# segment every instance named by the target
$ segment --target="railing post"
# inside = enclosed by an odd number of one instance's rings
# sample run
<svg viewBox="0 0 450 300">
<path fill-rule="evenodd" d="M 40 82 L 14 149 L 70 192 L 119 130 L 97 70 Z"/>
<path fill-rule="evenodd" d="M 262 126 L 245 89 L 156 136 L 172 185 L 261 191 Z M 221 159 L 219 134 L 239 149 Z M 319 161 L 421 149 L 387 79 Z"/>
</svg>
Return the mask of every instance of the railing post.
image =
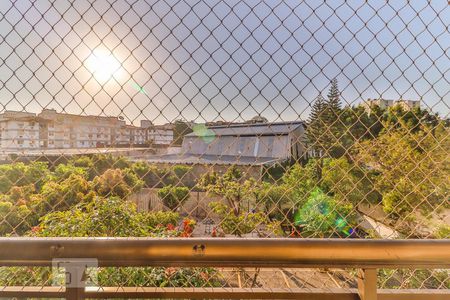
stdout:
<svg viewBox="0 0 450 300">
<path fill-rule="evenodd" d="M 57 258 L 52 260 L 52 265 L 54 269 L 54 272 L 59 272 L 60 268 L 64 268 L 65 286 L 65 298 L 68 300 L 76 300 L 85 298 L 85 288 L 87 282 L 96 282 L 96 277 L 91 278 L 92 274 L 88 274 L 88 268 L 98 268 L 98 263 L 97 259 L 79 258 Z M 55 274 L 55 278 L 58 278 L 57 274 Z"/>
<path fill-rule="evenodd" d="M 73 300 L 84 299 L 85 283 L 83 279 L 86 271 L 85 267 L 78 264 L 72 265 L 66 265 L 65 270 L 65 274 L 66 300 Z"/>
<path fill-rule="evenodd" d="M 358 279 L 358 287 L 359 295 L 361 300 L 376 300 L 377 298 L 377 269 L 361 269 L 359 270 Z"/>
</svg>

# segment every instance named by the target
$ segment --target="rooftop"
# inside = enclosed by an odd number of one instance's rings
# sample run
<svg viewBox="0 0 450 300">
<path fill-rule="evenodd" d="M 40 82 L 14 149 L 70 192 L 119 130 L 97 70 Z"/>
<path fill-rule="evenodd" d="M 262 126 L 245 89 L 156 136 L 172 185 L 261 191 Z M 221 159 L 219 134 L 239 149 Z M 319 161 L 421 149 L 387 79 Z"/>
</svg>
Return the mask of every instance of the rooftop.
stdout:
<svg viewBox="0 0 450 300">
<path fill-rule="evenodd" d="M 253 157 L 245 156 L 223 155 L 209 155 L 204 154 L 202 155 L 187 153 L 184 154 L 172 154 L 155 156 L 151 156 L 143 158 L 139 158 L 139 160 L 144 160 L 148 162 L 155 163 L 180 164 L 203 164 L 230 165 L 263 165 L 272 164 L 277 162 L 282 159 L 276 159 L 272 157 Z"/>
<path fill-rule="evenodd" d="M 237 123 L 228 125 L 220 126 L 208 126 L 208 129 L 203 136 L 251 136 L 274 135 L 285 135 L 291 132 L 304 124 L 304 122 L 300 121 L 294 121 L 292 122 L 259 123 L 254 124 L 242 123 Z M 187 137 L 198 137 L 199 133 L 193 132 L 185 136 Z"/>
</svg>

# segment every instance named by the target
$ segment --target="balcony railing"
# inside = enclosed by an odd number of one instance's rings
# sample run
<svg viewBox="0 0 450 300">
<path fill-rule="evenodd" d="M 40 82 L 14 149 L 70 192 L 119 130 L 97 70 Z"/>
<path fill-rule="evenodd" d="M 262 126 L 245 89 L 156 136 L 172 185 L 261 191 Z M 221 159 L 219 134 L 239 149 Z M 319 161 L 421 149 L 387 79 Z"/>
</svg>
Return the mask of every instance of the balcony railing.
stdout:
<svg viewBox="0 0 450 300">
<path fill-rule="evenodd" d="M 98 267 L 139 267 L 143 266 L 210 267 L 241 267 L 276 268 L 288 267 L 303 268 L 350 268 L 359 269 L 358 282 L 358 289 L 317 289 L 281 288 L 275 289 L 253 288 L 205 288 L 117 287 L 95 287 L 71 286 L 66 279 L 66 287 L 52 286 L 7 286 L 0 288 L 0 297 L 26 297 L 80 299 L 89 298 L 163 298 L 240 299 L 244 298 L 253 299 L 362 299 L 366 300 L 381 299 L 450 299 L 450 290 L 411 289 L 401 289 L 395 290 L 377 289 L 377 269 L 413 268 L 438 269 L 450 269 L 450 240 L 353 240 L 331 239 L 252 239 L 188 238 L 161 239 L 133 238 L 0 238 L 0 265 L 5 267 L 16 266 L 52 266 L 56 260 L 77 261 L 75 268 L 66 263 L 66 278 L 79 278 L 85 271 L 79 262 L 95 261 Z"/>
</svg>

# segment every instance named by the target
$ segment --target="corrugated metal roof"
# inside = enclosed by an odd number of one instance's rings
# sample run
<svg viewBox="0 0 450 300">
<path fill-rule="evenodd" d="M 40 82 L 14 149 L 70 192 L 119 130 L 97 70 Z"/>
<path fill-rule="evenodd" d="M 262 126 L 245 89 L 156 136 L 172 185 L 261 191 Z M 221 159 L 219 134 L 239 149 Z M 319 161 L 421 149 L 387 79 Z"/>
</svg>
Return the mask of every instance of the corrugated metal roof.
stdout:
<svg viewBox="0 0 450 300">
<path fill-rule="evenodd" d="M 156 156 L 140 157 L 136 160 L 144 160 L 148 162 L 155 163 L 180 164 L 195 164 L 238 165 L 263 165 L 272 164 L 281 161 L 280 159 L 276 159 L 267 157 L 254 157 L 242 156 L 220 155 L 198 155 L 186 153 L 187 154 L 173 154 Z"/>
<path fill-rule="evenodd" d="M 207 128 L 210 128 L 203 133 L 202 132 L 202 136 L 250 136 L 273 135 L 284 135 L 289 133 L 301 126 L 305 123 L 299 121 L 295 122 L 270 123 L 244 124 L 234 124 L 222 126 L 211 126 Z M 198 137 L 198 133 L 194 132 L 186 135 L 185 137 Z"/>
</svg>

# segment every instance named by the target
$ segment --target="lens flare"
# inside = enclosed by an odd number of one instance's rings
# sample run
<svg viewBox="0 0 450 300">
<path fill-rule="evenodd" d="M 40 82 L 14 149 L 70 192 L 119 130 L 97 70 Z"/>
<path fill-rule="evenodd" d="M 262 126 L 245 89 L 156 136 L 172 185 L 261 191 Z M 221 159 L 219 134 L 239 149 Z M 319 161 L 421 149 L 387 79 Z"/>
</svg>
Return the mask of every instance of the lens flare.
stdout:
<svg viewBox="0 0 450 300">
<path fill-rule="evenodd" d="M 192 129 L 195 135 L 201 138 L 204 142 L 209 144 L 210 143 L 214 140 L 216 136 L 214 131 L 208 128 L 203 124 L 195 124 Z"/>
<path fill-rule="evenodd" d="M 137 91 L 142 94 L 147 95 L 148 95 L 144 88 L 145 87 L 140 86 L 140 85 L 133 81 L 134 82 L 131 82 L 132 87 Z"/>
</svg>

